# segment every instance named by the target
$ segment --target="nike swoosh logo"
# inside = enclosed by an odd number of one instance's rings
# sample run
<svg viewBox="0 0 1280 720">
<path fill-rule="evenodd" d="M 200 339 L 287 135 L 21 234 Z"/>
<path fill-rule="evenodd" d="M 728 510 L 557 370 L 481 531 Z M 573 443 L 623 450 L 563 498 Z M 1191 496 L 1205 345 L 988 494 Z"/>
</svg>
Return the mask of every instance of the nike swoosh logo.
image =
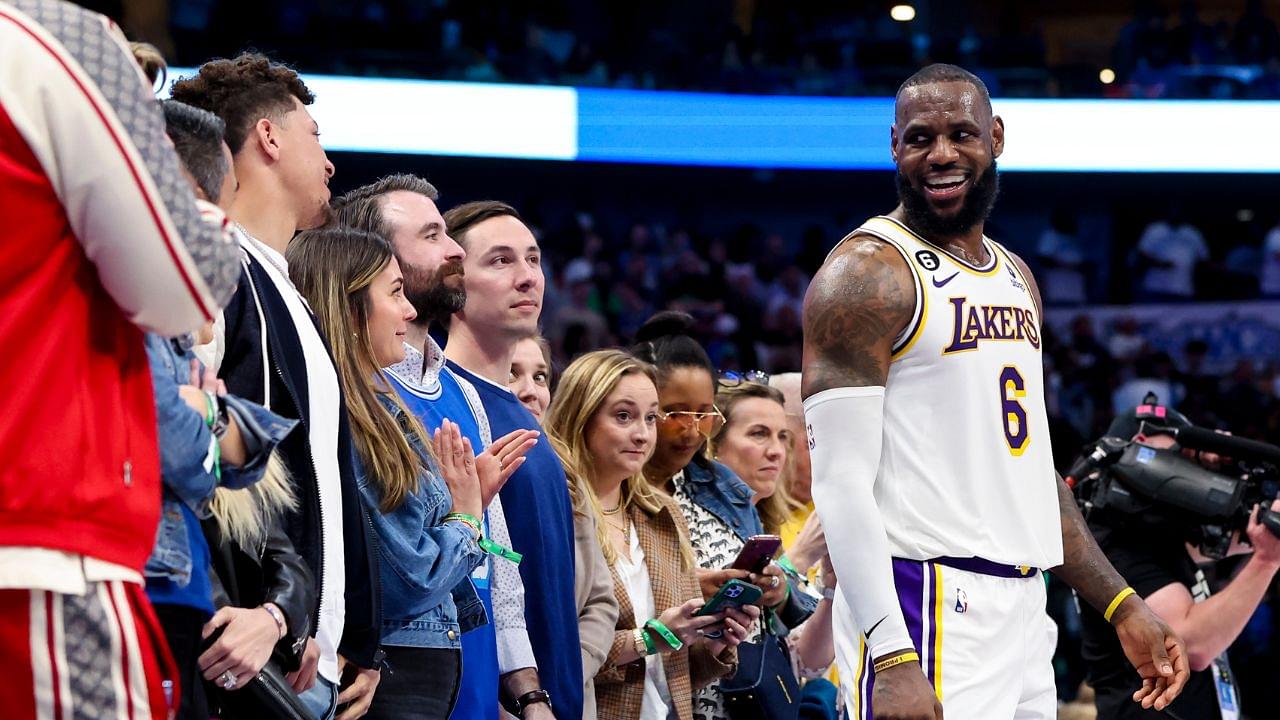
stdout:
<svg viewBox="0 0 1280 720">
<path fill-rule="evenodd" d="M 886 620 L 888 616 L 886 616 L 881 618 L 881 620 L 875 623 L 870 629 L 866 631 L 865 635 L 869 638 L 872 633 Z"/>
<path fill-rule="evenodd" d="M 948 284 L 952 280 L 959 274 L 957 270 L 957 272 L 945 279 L 940 282 L 935 276 L 932 280 L 933 284 L 936 288 L 941 288 Z"/>
</svg>

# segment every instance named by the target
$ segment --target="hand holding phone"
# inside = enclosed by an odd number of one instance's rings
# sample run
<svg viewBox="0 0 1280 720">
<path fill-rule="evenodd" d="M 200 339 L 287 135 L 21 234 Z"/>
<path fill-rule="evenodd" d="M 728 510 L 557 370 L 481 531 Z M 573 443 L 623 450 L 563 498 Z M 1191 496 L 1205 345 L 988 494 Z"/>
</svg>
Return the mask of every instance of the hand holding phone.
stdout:
<svg viewBox="0 0 1280 720">
<path fill-rule="evenodd" d="M 737 579 L 727 581 L 695 614 L 695 616 L 703 616 L 717 614 L 727 607 L 740 607 L 756 603 L 763 594 L 763 590 L 757 586 Z"/>
<path fill-rule="evenodd" d="M 732 564 L 730 569 L 744 570 L 756 574 L 762 573 L 781 548 L 782 542 L 780 537 L 776 535 L 756 535 L 747 539 L 742 550 Z"/>
</svg>

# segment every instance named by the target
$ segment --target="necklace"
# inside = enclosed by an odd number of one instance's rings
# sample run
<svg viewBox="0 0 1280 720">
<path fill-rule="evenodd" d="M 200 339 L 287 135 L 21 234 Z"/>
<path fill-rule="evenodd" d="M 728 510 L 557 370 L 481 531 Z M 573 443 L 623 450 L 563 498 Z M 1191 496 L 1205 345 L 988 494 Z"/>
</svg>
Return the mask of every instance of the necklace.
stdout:
<svg viewBox="0 0 1280 720">
<path fill-rule="evenodd" d="M 624 503 L 620 501 L 617 506 L 612 509 L 601 508 L 602 514 L 609 516 L 615 515 L 622 511 Z"/>
<path fill-rule="evenodd" d="M 263 258 L 275 268 L 287 280 L 292 284 L 289 274 L 286 268 L 281 266 L 276 257 L 279 253 L 271 248 L 248 232 L 246 228 L 236 221 L 235 225 L 239 230 L 251 243 Z"/>
<path fill-rule="evenodd" d="M 629 534 L 630 521 L 628 517 L 624 516 L 623 517 L 621 524 L 615 522 L 611 520 L 606 520 L 606 523 L 612 528 L 625 536 Z"/>
</svg>

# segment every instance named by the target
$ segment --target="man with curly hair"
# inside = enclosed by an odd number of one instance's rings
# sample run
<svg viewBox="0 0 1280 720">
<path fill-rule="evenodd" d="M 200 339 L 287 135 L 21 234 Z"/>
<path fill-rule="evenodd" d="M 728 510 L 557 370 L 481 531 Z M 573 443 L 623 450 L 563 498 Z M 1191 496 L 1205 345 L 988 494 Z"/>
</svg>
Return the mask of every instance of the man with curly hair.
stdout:
<svg viewBox="0 0 1280 720">
<path fill-rule="evenodd" d="M 298 489 L 299 506 L 285 518 L 286 531 L 316 578 L 317 600 L 312 619 L 314 634 L 290 679 L 305 704 L 320 718 L 331 718 L 341 704 L 349 706 L 340 717 L 360 717 L 368 707 L 380 676 L 376 669 L 380 659 L 374 558 L 366 533 L 368 525 L 355 483 L 349 427 L 332 358 L 308 308 L 289 279 L 284 251 L 296 232 L 323 224 L 328 216 L 329 180 L 335 171 L 319 141 L 319 127 L 306 108 L 315 98 L 293 70 L 258 54 L 250 53 L 205 63 L 195 76 L 174 83 L 173 99 L 211 111 L 223 119 L 240 189 L 228 212 L 239 228 L 245 271 L 219 329 L 215 363 L 230 392 L 262 404 L 283 415 L 300 419 L 306 432 L 296 432 L 280 446 Z M 309 619 L 287 618 L 290 627 Z M 346 663 L 360 669 L 343 674 Z"/>
</svg>

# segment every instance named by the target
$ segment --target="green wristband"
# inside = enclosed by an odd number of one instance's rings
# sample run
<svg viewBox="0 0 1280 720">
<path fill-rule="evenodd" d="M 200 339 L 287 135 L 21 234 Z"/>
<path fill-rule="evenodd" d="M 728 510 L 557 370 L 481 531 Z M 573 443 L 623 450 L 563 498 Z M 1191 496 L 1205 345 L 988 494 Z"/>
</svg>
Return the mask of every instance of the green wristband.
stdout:
<svg viewBox="0 0 1280 720">
<path fill-rule="evenodd" d="M 674 650 L 678 651 L 685 645 L 667 626 L 657 619 L 651 619 L 645 622 L 645 627 L 654 631 Z"/>
<path fill-rule="evenodd" d="M 645 627 L 640 630 L 640 631 L 646 650 L 646 655 L 654 655 L 658 653 L 652 638 Z"/>
<path fill-rule="evenodd" d="M 487 537 L 482 536 L 478 542 L 479 546 L 485 551 L 491 554 L 509 561 L 518 565 L 522 560 L 522 554 L 501 545 Z"/>
<path fill-rule="evenodd" d="M 482 534 L 482 527 L 480 519 L 470 514 L 456 512 L 450 512 L 445 516 L 444 521 L 457 520 L 469 526 L 478 534 Z"/>
<path fill-rule="evenodd" d="M 205 394 L 207 413 L 205 420 L 207 427 L 212 428 L 215 424 L 217 416 L 217 407 L 215 398 L 213 394 L 206 391 Z"/>
<path fill-rule="evenodd" d="M 778 565 L 791 574 L 798 576 L 802 574 L 797 569 L 789 558 L 784 555 L 780 555 L 776 561 Z"/>
<path fill-rule="evenodd" d="M 205 395 L 208 413 L 205 419 L 207 427 L 212 430 L 217 420 L 217 407 L 215 398 L 212 393 L 205 392 Z M 213 458 L 213 472 L 216 482 L 220 482 L 221 478 L 220 467 L 220 447 L 218 439 L 215 435 L 211 437 L 211 450 Z"/>
</svg>

